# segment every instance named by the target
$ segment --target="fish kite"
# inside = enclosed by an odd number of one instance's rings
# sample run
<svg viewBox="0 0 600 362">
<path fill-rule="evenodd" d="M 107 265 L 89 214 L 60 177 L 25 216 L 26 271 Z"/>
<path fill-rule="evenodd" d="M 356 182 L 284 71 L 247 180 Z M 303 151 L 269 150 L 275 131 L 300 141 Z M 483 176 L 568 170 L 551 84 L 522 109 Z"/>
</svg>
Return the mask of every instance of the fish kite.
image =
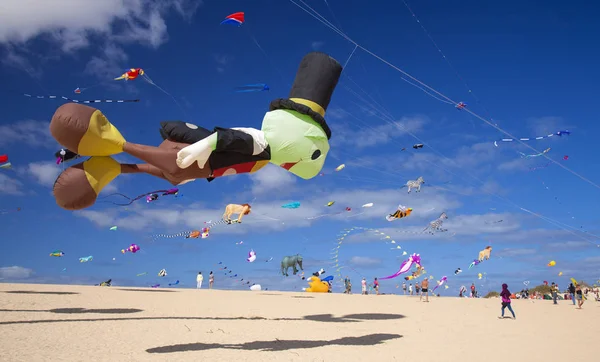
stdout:
<svg viewBox="0 0 600 362">
<path fill-rule="evenodd" d="M 443 276 L 437 283 L 438 284 L 434 287 L 432 291 L 434 291 L 439 287 L 443 285 L 447 280 L 447 276 Z"/>
<path fill-rule="evenodd" d="M 237 12 L 227 16 L 221 23 L 221 25 L 225 24 L 228 25 L 232 25 L 240 27 L 244 22 L 245 20 L 245 13 L 243 12 Z"/>
<path fill-rule="evenodd" d="M 248 258 L 246 260 L 249 262 L 253 262 L 255 261 L 257 257 L 255 251 L 251 249 L 249 253 L 248 254 Z"/>
<path fill-rule="evenodd" d="M 282 208 L 295 209 L 299 208 L 300 206 L 300 202 L 299 202 L 295 201 L 297 202 L 292 202 L 285 204 L 281 206 Z"/>
<path fill-rule="evenodd" d="M 250 84 L 242 86 L 236 87 L 235 91 L 239 93 L 250 92 L 255 92 L 266 91 L 270 90 L 269 86 L 267 84 L 261 83 L 257 83 L 259 84 Z"/>
<path fill-rule="evenodd" d="M 124 249 L 121 250 L 121 251 L 123 254 L 127 252 L 135 253 L 140 250 L 140 247 L 136 244 L 131 244 L 128 248 Z"/>
<path fill-rule="evenodd" d="M 570 131 L 566 130 L 562 130 L 554 133 L 543 136 L 528 138 L 520 138 L 517 140 L 522 141 L 540 140 L 552 137 L 556 135 L 557 136 L 562 137 L 562 135 L 570 135 L 571 133 Z M 508 138 L 507 138 L 499 140 L 502 142 L 512 142 L 516 140 L 517 139 Z M 494 145 L 498 148 L 498 141 L 494 141 Z"/>
<path fill-rule="evenodd" d="M 93 261 L 93 256 L 86 256 L 88 257 L 83 257 L 79 258 L 79 260 L 81 263 Z"/>
<path fill-rule="evenodd" d="M 413 210 L 412 208 L 407 208 L 403 205 L 399 205 L 396 211 L 393 213 L 386 216 L 386 220 L 391 222 L 392 221 L 409 216 Z"/>
<path fill-rule="evenodd" d="M 402 274 L 408 272 L 411 268 L 413 264 L 417 266 L 417 267 L 421 267 L 421 259 L 420 254 L 412 254 L 409 258 L 402 263 L 399 270 L 395 273 L 389 276 L 384 277 L 380 278 L 379 279 L 383 280 L 395 278 Z"/>
<path fill-rule="evenodd" d="M 139 76 L 143 76 L 144 74 L 144 70 L 140 68 L 129 68 L 131 69 L 125 71 L 120 77 L 114 78 L 114 80 L 123 80 L 127 81 L 136 79 Z"/>
<path fill-rule="evenodd" d="M 62 251 L 55 251 L 51 253 L 50 252 L 49 256 L 56 257 L 61 257 L 65 255 L 66 254 Z"/>
<path fill-rule="evenodd" d="M 168 274 L 167 273 L 166 269 L 162 269 L 158 272 L 158 276 L 160 277 L 164 277 Z"/>
</svg>

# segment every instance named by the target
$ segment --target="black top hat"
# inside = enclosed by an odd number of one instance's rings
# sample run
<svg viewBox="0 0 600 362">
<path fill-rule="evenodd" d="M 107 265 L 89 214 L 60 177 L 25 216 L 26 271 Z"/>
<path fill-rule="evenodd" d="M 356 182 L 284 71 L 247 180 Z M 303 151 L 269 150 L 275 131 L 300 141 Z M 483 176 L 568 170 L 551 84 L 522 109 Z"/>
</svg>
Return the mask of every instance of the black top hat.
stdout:
<svg viewBox="0 0 600 362">
<path fill-rule="evenodd" d="M 270 106 L 270 110 L 283 109 L 293 110 L 309 116 L 322 127 L 328 138 L 331 138 L 331 131 L 324 118 L 326 110 L 330 102 L 331 98 L 339 79 L 343 68 L 338 61 L 326 54 L 321 52 L 311 52 L 304 56 L 301 62 L 288 99 L 277 99 L 271 102 Z"/>
</svg>

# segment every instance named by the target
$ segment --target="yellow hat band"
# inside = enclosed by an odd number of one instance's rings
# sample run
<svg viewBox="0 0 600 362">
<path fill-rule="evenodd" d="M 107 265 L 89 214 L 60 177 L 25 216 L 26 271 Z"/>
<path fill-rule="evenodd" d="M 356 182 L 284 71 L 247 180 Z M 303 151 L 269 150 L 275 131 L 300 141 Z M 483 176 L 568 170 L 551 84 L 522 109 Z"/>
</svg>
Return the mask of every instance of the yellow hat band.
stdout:
<svg viewBox="0 0 600 362">
<path fill-rule="evenodd" d="M 296 103 L 304 105 L 308 107 L 313 111 L 319 114 L 323 117 L 325 116 L 325 110 L 318 104 L 312 101 L 304 99 L 298 98 L 290 98 L 290 100 Z"/>
</svg>

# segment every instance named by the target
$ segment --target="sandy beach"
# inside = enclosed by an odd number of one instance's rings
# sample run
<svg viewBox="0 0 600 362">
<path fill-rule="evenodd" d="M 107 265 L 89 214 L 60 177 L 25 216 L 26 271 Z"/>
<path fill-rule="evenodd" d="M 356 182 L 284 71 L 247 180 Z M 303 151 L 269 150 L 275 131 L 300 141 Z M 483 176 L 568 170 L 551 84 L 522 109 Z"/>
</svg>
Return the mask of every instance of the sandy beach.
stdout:
<svg viewBox="0 0 600 362">
<path fill-rule="evenodd" d="M 463 361 L 469 358 L 485 358 L 486 362 L 497 361 L 542 361 L 575 360 L 586 357 L 600 334 L 600 303 L 587 300 L 582 310 L 576 310 L 570 301 L 563 301 L 556 307 L 549 301 L 514 300 L 513 305 L 518 319 L 499 319 L 500 301 L 495 299 L 430 298 L 430 303 L 418 302 L 419 297 L 298 293 L 264 291 L 260 292 L 178 289 L 147 289 L 60 285 L 0 284 L 0 330 L 2 341 L 1 361 L 294 361 L 388 361 L 412 359 L 422 361 Z"/>
</svg>

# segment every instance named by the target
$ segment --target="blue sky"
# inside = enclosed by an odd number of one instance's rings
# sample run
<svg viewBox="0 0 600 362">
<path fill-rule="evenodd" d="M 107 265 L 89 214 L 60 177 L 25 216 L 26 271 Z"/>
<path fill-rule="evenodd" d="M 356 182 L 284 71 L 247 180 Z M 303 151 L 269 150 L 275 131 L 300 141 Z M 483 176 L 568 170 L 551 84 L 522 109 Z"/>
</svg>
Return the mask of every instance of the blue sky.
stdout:
<svg viewBox="0 0 600 362">
<path fill-rule="evenodd" d="M 547 164 L 543 157 L 522 160 L 517 152 L 534 153 L 521 144 L 492 144 L 504 135 L 471 115 L 435 99 L 402 80 L 402 74 L 360 49 L 350 58 L 325 117 L 333 130 L 330 152 L 322 175 L 306 182 L 272 165 L 255 174 L 228 177 L 209 183 L 201 179 L 180 187 L 182 198 L 164 197 L 153 203 L 138 202 L 126 209 L 103 202 L 80 212 L 63 211 L 56 205 L 50 189 L 62 166 L 55 165 L 52 154 L 60 147 L 49 134 L 48 122 L 61 101 L 28 99 L 22 93 L 64 95 L 84 99 L 142 99 L 138 104 L 102 104 L 98 106 L 130 142 L 159 145 L 159 121 L 180 119 L 207 127 L 259 127 L 271 99 L 287 96 L 301 57 L 312 50 L 324 51 L 345 64 L 355 46 L 289 1 L 269 2 L 176 0 L 168 7 L 157 1 L 81 1 L 81 8 L 40 1 L 36 8 L 10 7 L 0 17 L 0 40 L 3 111 L 0 120 L 0 154 L 8 154 L 14 169 L 0 171 L 0 210 L 23 209 L 0 215 L 3 252 L 0 256 L 1 282 L 70 283 L 92 284 L 110 278 L 118 285 L 165 285 L 179 279 L 183 286 L 193 286 L 196 273 L 215 271 L 219 288 L 245 288 L 238 280 L 224 276 L 216 263 L 221 262 L 241 277 L 270 289 L 299 290 L 307 284 L 298 278 L 279 275 L 279 259 L 301 252 L 307 274 L 322 268 L 332 275 L 331 252 L 341 231 L 354 226 L 377 229 L 394 239 L 402 248 L 399 252 L 371 233 L 351 234 L 340 249 L 339 262 L 358 287 L 361 276 L 370 280 L 394 273 L 403 259 L 402 250 L 420 253 L 427 271 L 437 279 L 448 276 L 447 296 L 473 281 L 486 291 L 504 282 L 519 290 L 527 280 L 534 286 L 545 280 L 565 285 L 569 277 L 592 282 L 599 278 L 598 187 L 555 165 L 529 173 L 529 168 Z M 368 5 L 363 1 L 316 0 L 305 2 L 362 46 L 471 110 L 517 137 L 539 136 L 568 128 L 572 135 L 528 143 L 537 150 L 551 149 L 547 156 L 593 182 L 599 178 L 594 141 L 599 130 L 594 95 L 598 81 L 597 62 L 600 50 L 590 45 L 599 36 L 591 5 L 565 8 L 559 1 L 546 2 L 543 8 L 512 1 L 496 3 L 419 1 L 410 6 L 453 67 L 449 66 L 402 2 Z M 226 204 L 250 202 L 254 211 L 239 225 L 215 227 L 208 239 L 164 239 L 149 243 L 148 235 L 200 229 L 206 220 L 218 220 Z M 103 194 L 118 192 L 131 196 L 172 186 L 146 175 L 120 175 Z M 140 67 L 178 102 L 142 80 L 125 83 L 111 81 L 129 67 Z M 420 231 L 443 211 L 447 212 L 446 233 L 418 236 L 400 231 Z M 247 22 L 240 28 L 218 25 L 227 14 L 245 10 Z M 415 208 L 411 217 L 389 223 L 384 218 L 400 204 Z M 268 83 L 270 92 L 235 94 L 232 88 L 249 83 Z M 467 272 L 469 264 L 486 245 L 493 245 L 492 259 Z M 408 194 L 402 184 L 423 175 L 425 182 L 422 192 Z M 382 283 L 382 292 L 395 293 L 401 278 Z M 142 246 L 140 253 L 122 255 L 119 251 L 133 242 Z M 299 200 L 303 205 L 297 210 L 281 209 L 281 204 Z M 250 248 L 257 252 L 258 260 L 249 264 L 245 259 Z M 94 255 L 92 263 L 78 263 L 78 257 Z M 64 250 L 64 258 L 48 257 L 53 250 Z M 348 207 L 353 211 L 315 218 Z M 426 143 L 425 148 L 412 152 L 414 143 Z M 162 267 L 167 269 L 167 278 L 155 276 Z M 119 155 L 119 162 L 133 162 L 130 156 Z M 342 172 L 332 172 L 341 162 L 347 166 Z M 72 93 L 76 87 L 87 88 L 80 96 Z M 457 266 L 465 271 L 456 278 L 453 273 Z M 545 265 L 552 259 L 558 263 L 552 269 Z M 361 205 L 373 202 L 374 207 L 362 210 Z"/>
</svg>

